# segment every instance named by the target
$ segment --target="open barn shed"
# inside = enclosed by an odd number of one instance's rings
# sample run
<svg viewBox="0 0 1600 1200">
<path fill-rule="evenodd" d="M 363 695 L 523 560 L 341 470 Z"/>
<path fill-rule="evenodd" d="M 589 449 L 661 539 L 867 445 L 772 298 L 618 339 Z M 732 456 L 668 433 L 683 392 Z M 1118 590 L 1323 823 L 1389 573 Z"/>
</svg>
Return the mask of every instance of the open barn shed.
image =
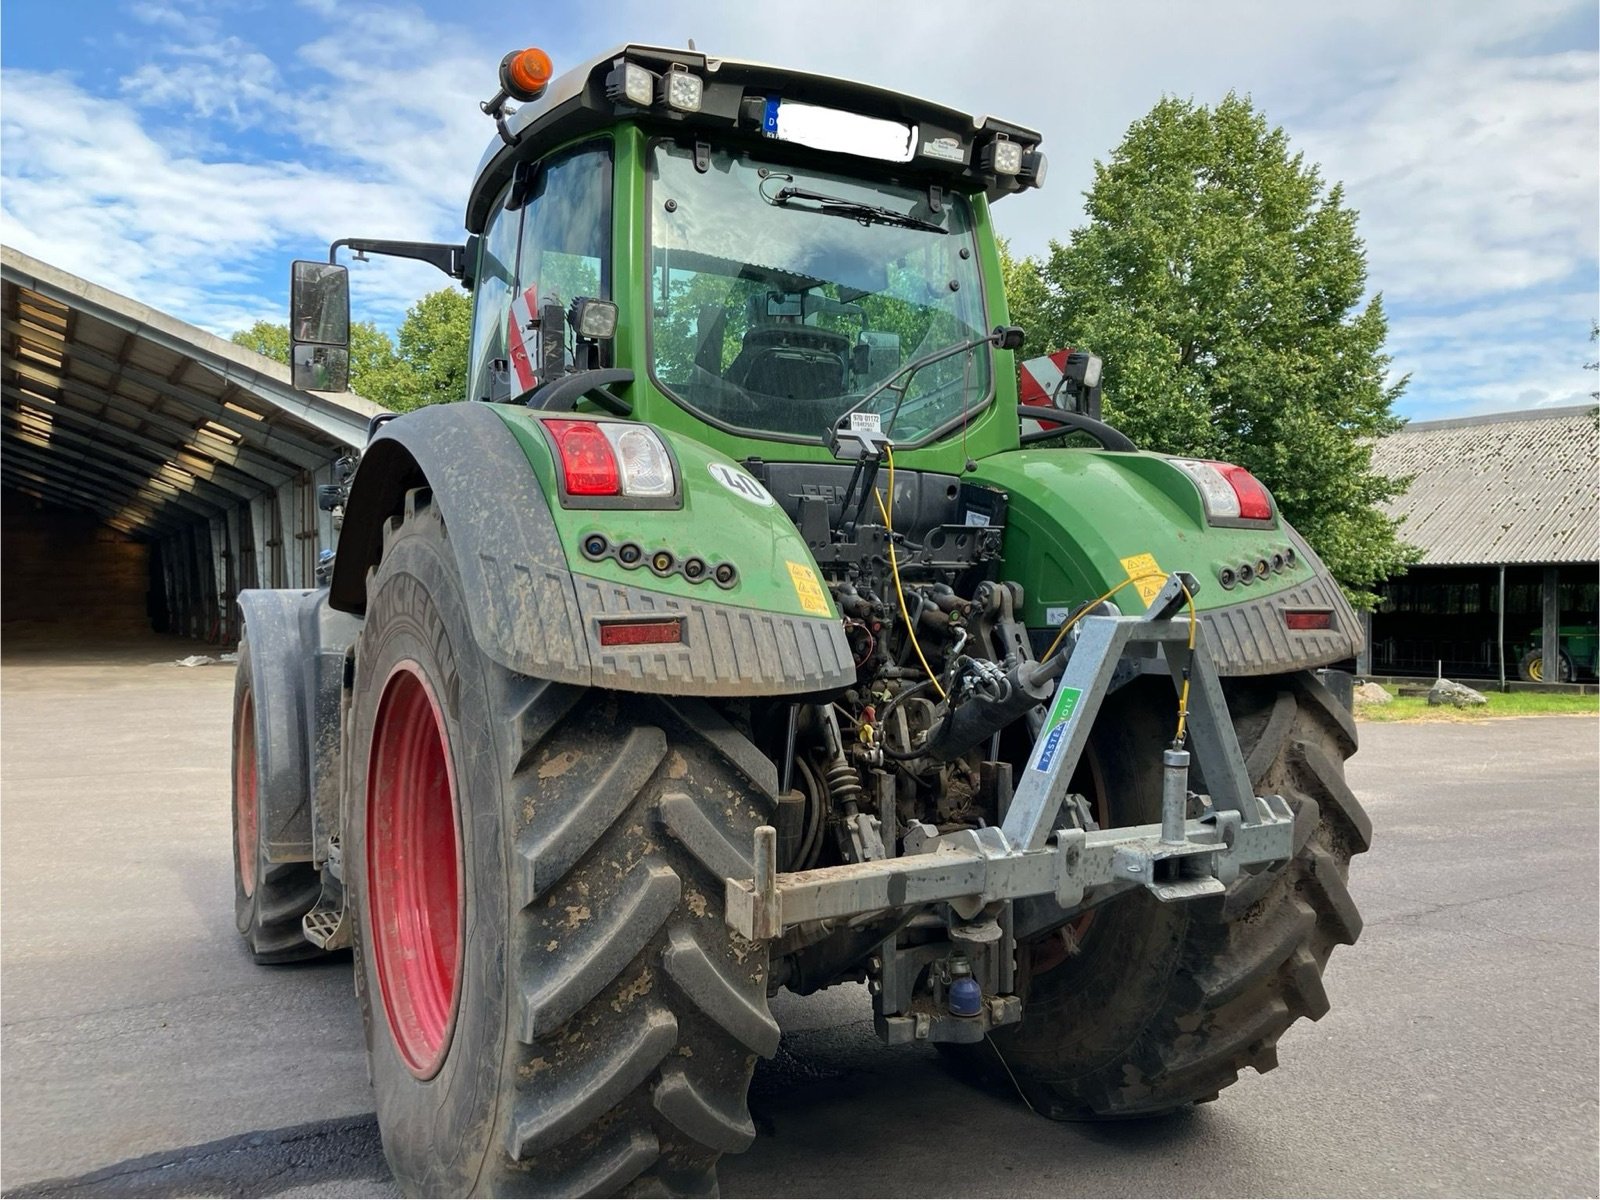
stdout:
<svg viewBox="0 0 1600 1200">
<path fill-rule="evenodd" d="M 333 482 L 337 459 L 365 443 L 368 421 L 380 409 L 356 396 L 308 393 L 291 387 L 286 366 L 5 246 L 0 251 L 3 345 L 0 349 L 0 483 L 3 487 L 3 561 L 0 565 L 0 633 L 6 640 L 127 638 L 152 630 L 229 645 L 238 637 L 237 593 L 244 587 L 313 587 L 319 554 L 335 541 L 329 514 L 318 509 L 316 485 Z"/>
<path fill-rule="evenodd" d="M 1409 489 L 1386 507 L 1402 520 L 1401 537 L 1422 549 L 1422 560 L 1405 574 L 1381 585 L 1379 609 L 1371 615 L 1365 672 L 1503 682 L 1507 680 L 1593 681 L 1600 607 L 1600 416 L 1595 406 L 1575 406 L 1414 423 L 1375 444 L 1372 463 L 1382 474 L 1411 477 Z M 1542 669 L 1546 662 L 1560 664 L 1559 674 Z"/>
</svg>

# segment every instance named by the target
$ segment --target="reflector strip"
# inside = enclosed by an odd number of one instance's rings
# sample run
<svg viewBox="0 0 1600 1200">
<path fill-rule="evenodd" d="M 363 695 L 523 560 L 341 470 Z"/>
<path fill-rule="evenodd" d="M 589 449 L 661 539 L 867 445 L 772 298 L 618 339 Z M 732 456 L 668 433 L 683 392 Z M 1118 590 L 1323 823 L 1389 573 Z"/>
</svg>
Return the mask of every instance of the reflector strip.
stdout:
<svg viewBox="0 0 1600 1200">
<path fill-rule="evenodd" d="M 1291 630 L 1327 630 L 1332 628 L 1332 610 L 1300 610 L 1288 609 L 1283 611 L 1286 627 Z"/>
<path fill-rule="evenodd" d="M 682 643 L 682 618 L 675 617 L 662 619 L 604 621 L 600 624 L 599 638 L 601 646 L 631 646 Z"/>
</svg>

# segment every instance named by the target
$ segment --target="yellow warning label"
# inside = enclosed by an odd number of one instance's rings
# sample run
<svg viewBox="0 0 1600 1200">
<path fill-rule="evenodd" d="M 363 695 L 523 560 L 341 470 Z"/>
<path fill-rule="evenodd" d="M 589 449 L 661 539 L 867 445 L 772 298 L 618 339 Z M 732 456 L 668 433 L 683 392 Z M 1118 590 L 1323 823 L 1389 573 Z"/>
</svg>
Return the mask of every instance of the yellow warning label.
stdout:
<svg viewBox="0 0 1600 1200">
<path fill-rule="evenodd" d="M 786 564 L 802 608 L 807 612 L 825 616 L 830 612 L 825 594 L 813 570 L 804 564 L 786 560 Z"/>
<path fill-rule="evenodd" d="M 1122 558 L 1121 563 L 1127 574 L 1135 579 L 1134 586 L 1147 607 L 1152 602 L 1161 589 L 1165 576 L 1153 555 L 1145 553 Z"/>
</svg>

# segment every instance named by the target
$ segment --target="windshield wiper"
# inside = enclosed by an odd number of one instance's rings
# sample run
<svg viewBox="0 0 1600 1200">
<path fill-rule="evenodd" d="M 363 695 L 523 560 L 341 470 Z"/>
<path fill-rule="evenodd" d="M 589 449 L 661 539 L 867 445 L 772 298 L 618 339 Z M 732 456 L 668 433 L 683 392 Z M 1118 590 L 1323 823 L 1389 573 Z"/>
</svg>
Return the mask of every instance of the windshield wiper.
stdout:
<svg viewBox="0 0 1600 1200">
<path fill-rule="evenodd" d="M 812 201 L 816 205 L 805 210 L 854 219 L 864 225 L 881 224 L 942 234 L 948 233 L 943 227 L 908 214 L 900 213 L 886 207 L 862 203 L 792 186 L 785 186 L 772 195 L 761 194 L 771 205 L 782 207 L 794 200 Z"/>
</svg>

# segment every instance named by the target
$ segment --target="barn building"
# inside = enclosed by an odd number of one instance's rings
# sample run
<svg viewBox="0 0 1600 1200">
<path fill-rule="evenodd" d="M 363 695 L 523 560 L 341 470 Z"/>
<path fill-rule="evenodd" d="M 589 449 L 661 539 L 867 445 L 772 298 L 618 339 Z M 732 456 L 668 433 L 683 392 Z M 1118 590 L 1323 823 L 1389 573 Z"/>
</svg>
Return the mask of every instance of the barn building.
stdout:
<svg viewBox="0 0 1600 1200">
<path fill-rule="evenodd" d="M 338 459 L 365 444 L 368 419 L 380 410 L 356 396 L 310 393 L 292 388 L 286 366 L 12 249 L 0 247 L 0 484 L 4 487 L 0 610 L 8 649 L 28 640 L 84 643 L 147 636 L 151 630 L 228 645 L 238 638 L 237 591 L 248 587 L 313 587 L 319 555 L 335 541 L 330 515 L 318 508 L 316 488 L 333 481 Z"/>
<path fill-rule="evenodd" d="M 1489 681 L 1535 677 L 1556 681 L 1543 664 L 1559 660 L 1561 673 L 1579 681 L 1595 679 L 1597 626 L 1600 612 L 1600 408 L 1580 406 L 1413 423 L 1374 446 L 1373 465 L 1385 475 L 1413 477 L 1408 491 L 1387 506 L 1390 515 L 1404 519 L 1400 535 L 1423 551 L 1421 562 L 1381 587 L 1382 603 L 1370 617 L 1369 642 L 1363 673 Z"/>
</svg>

